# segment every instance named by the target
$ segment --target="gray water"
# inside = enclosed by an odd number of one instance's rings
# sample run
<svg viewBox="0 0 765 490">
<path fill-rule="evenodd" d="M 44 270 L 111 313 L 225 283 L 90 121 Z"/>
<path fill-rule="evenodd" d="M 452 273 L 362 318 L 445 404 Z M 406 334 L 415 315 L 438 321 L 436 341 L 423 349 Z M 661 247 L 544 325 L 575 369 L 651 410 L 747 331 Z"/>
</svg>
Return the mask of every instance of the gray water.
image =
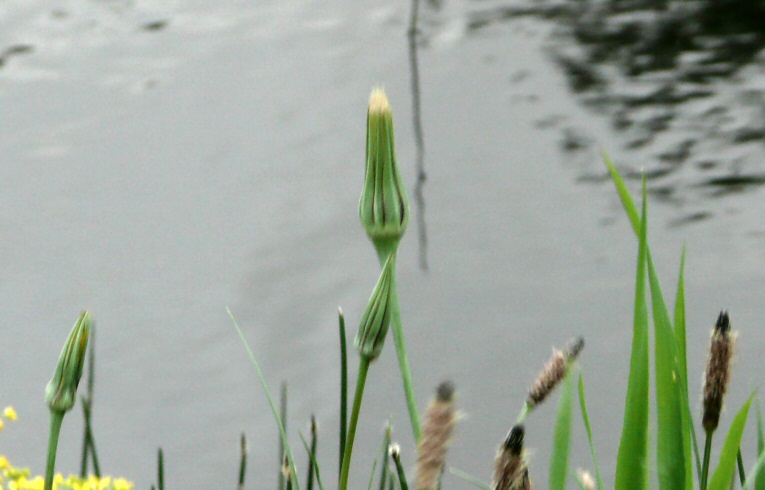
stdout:
<svg viewBox="0 0 765 490">
<path fill-rule="evenodd" d="M 319 421 L 319 455 L 327 488 L 335 484 L 338 370 L 337 305 L 345 310 L 351 337 L 378 272 L 375 255 L 357 220 L 356 207 L 362 181 L 366 101 L 372 86 L 383 84 L 393 105 L 400 165 L 412 191 L 417 176 L 407 40 L 408 2 L 243 2 L 70 0 L 55 2 L 6 1 L 0 7 L 0 289 L 5 324 L 0 335 L 0 405 L 13 402 L 21 417 L 0 435 L 0 452 L 42 473 L 48 424 L 43 392 L 65 337 L 81 308 L 91 309 L 98 323 L 94 427 L 102 467 L 147 489 L 154 480 L 156 448 L 164 447 L 168 488 L 227 488 L 237 481 L 239 434 L 245 430 L 250 442 L 249 488 L 271 488 L 277 481 L 277 434 L 266 400 L 225 309 L 229 306 L 250 340 L 272 389 L 288 382 L 290 437 L 295 448 L 313 413 Z M 597 150 L 609 150 L 637 193 L 641 167 L 649 175 L 652 250 L 668 296 L 673 295 L 682 245 L 687 244 L 686 294 L 691 381 L 700 378 L 708 332 L 720 308 L 728 308 L 741 339 L 730 401 L 722 426 L 762 378 L 765 223 L 763 219 L 765 81 L 762 45 L 731 71 L 699 81 L 676 82 L 677 64 L 633 73 L 619 63 L 650 52 L 651 27 L 656 17 L 686 14 L 636 3 L 633 12 L 601 12 L 560 4 L 446 1 L 422 6 L 418 55 L 427 180 L 424 187 L 428 271 L 422 271 L 415 219 L 400 249 L 399 284 L 411 364 L 421 407 L 441 379 L 455 380 L 463 414 L 449 458 L 453 465 L 488 480 L 494 453 L 519 410 L 529 383 L 554 346 L 580 334 L 588 341 L 581 360 L 596 446 L 606 482 L 612 482 L 629 356 L 636 244 Z M 370 373 L 351 478 L 356 488 L 364 486 L 388 416 L 410 466 L 413 446 L 391 341 Z M 546 488 L 555 401 L 528 419 L 527 444 L 533 451 L 530 472 L 538 488 Z M 57 468 L 68 473 L 79 469 L 81 426 L 78 406 L 65 423 Z M 624 22 L 648 48 L 620 47 L 612 57 L 602 53 Z M 575 424 L 573 467 L 592 468 L 581 424 Z M 749 33 L 700 33 L 712 47 Z M 653 100 L 650 95 L 668 85 L 660 95 L 705 91 L 710 95 Z M 679 49 L 678 58 L 693 64 L 705 55 Z M 468 488 L 468 484 L 447 474 L 444 488 Z M 296 450 L 302 477 L 307 458 Z M 677 149 L 681 158 L 660 158 Z"/>
</svg>

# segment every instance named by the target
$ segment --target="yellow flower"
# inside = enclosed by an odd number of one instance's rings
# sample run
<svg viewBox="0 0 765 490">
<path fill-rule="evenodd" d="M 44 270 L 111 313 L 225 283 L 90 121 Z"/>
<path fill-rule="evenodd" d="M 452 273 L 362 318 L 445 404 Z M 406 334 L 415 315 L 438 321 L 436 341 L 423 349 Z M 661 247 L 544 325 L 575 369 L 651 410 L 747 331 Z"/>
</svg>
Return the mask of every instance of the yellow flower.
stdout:
<svg viewBox="0 0 765 490">
<path fill-rule="evenodd" d="M 4 417 L 8 419 L 9 420 L 13 421 L 17 420 L 18 416 L 17 413 L 13 407 L 9 405 L 9 406 L 5 407 L 4 411 L 3 412 Z"/>
<path fill-rule="evenodd" d="M 2 431 L 4 427 L 4 423 L 0 418 L 0 431 Z"/>
<path fill-rule="evenodd" d="M 5 455 L 0 455 L 0 470 L 5 470 L 9 468 L 10 467 L 10 463 Z"/>
<path fill-rule="evenodd" d="M 113 485 L 114 490 L 132 490 L 133 486 L 133 483 L 123 478 L 118 478 L 114 480 L 114 487 Z"/>
</svg>

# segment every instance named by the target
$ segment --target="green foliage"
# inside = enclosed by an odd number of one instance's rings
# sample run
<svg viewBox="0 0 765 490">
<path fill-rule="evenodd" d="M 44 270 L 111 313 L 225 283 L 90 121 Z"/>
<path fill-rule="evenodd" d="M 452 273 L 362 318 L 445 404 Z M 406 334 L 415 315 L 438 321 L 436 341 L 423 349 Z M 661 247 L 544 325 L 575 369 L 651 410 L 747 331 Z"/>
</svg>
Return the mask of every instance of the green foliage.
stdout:
<svg viewBox="0 0 765 490">
<path fill-rule="evenodd" d="M 549 478 L 549 488 L 552 490 L 564 490 L 568 473 L 568 466 L 572 412 L 573 382 L 573 377 L 569 369 L 569 372 L 564 379 L 559 401 L 554 433 L 554 442 L 550 465 Z"/>
<path fill-rule="evenodd" d="M 593 442 L 591 427 L 587 409 L 583 375 L 580 373 L 578 385 L 578 391 L 581 411 L 583 422 L 584 423 L 592 457 L 593 463 L 595 469 L 597 486 L 598 490 L 603 490 L 603 484 Z"/>
<path fill-rule="evenodd" d="M 720 455 L 720 459 L 717 467 L 709 483 L 708 490 L 726 490 L 730 484 L 731 480 L 734 475 L 737 456 L 751 404 L 754 394 L 752 394 L 739 411 L 732 422 Z"/>
</svg>

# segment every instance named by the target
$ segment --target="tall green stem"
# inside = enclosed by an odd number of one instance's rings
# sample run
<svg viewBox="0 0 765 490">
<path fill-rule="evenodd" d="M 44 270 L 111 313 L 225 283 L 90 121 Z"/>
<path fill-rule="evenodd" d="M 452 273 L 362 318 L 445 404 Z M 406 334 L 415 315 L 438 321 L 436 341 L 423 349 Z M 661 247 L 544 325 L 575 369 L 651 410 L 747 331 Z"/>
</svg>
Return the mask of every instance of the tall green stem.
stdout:
<svg viewBox="0 0 765 490">
<path fill-rule="evenodd" d="M 709 467 L 711 448 L 713 432 L 711 431 L 707 431 L 705 445 L 702 469 L 700 480 L 700 490 L 706 490 L 707 486 L 707 480 Z"/>
<path fill-rule="evenodd" d="M 360 361 L 356 388 L 347 435 L 345 448 L 343 456 L 339 488 L 341 490 L 347 490 L 349 474 L 353 445 L 355 437 L 356 428 L 358 421 L 365 384 L 369 366 L 369 359 L 365 356 L 361 356 Z"/>
<path fill-rule="evenodd" d="M 391 323 L 395 347 L 402 379 L 413 434 L 415 443 L 419 442 L 421 435 L 421 427 L 408 359 L 400 310 L 397 291 L 397 282 L 394 268 L 391 286 L 391 296 L 392 316 Z M 391 252 L 396 253 L 397 244 L 391 247 L 385 247 L 381 246 L 377 247 L 378 258 L 382 267 Z"/>
<path fill-rule="evenodd" d="M 55 468 L 55 463 L 57 451 L 57 447 L 60 431 L 65 413 L 64 411 L 51 410 L 51 419 L 49 439 L 47 456 L 46 471 L 44 487 L 45 490 L 52 490 Z"/>
</svg>

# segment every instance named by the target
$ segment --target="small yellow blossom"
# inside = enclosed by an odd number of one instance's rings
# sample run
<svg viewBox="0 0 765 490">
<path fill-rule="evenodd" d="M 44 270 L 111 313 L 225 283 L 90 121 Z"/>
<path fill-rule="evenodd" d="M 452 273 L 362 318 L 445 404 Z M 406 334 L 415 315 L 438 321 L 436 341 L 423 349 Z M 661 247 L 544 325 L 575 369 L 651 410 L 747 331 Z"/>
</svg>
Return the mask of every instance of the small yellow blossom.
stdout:
<svg viewBox="0 0 765 490">
<path fill-rule="evenodd" d="M 9 405 L 9 406 L 5 407 L 4 411 L 3 412 L 4 417 L 8 419 L 9 420 L 13 421 L 17 420 L 18 416 L 17 413 L 13 407 Z"/>
<path fill-rule="evenodd" d="M 0 470 L 5 470 L 9 468 L 10 464 L 6 456 L 4 455 L 0 455 Z"/>
<path fill-rule="evenodd" d="M 4 423 L 2 419 L 0 419 L 0 431 L 2 431 L 4 427 Z"/>
</svg>

